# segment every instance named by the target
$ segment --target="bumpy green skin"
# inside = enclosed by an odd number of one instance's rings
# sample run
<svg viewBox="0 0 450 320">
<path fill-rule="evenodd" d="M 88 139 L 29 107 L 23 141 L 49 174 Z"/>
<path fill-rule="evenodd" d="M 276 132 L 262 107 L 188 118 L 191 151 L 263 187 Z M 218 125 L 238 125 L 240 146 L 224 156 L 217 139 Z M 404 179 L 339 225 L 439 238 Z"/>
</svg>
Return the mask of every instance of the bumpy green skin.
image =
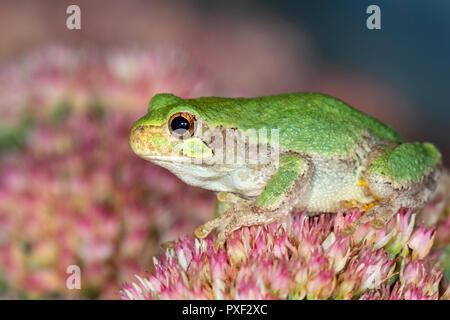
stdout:
<svg viewBox="0 0 450 320">
<path fill-rule="evenodd" d="M 430 169 L 434 168 L 440 159 L 441 155 L 435 146 L 430 143 L 404 143 L 397 147 L 388 146 L 383 154 L 379 155 L 372 163 L 369 169 L 370 173 L 390 178 L 391 180 L 399 182 L 413 182 L 417 181 L 425 175 Z"/>
<path fill-rule="evenodd" d="M 268 130 L 279 129 L 279 138 L 280 148 L 287 150 L 303 152 L 312 152 L 325 156 L 346 156 L 352 153 L 353 149 L 359 142 L 363 134 L 369 130 L 372 135 L 384 140 L 389 140 L 399 143 L 404 142 L 398 133 L 378 120 L 355 109 L 340 100 L 330 96 L 314 93 L 295 93 L 253 98 L 230 98 L 208 97 L 193 99 L 182 99 L 170 94 L 159 94 L 152 97 L 147 115 L 137 121 L 133 127 L 143 124 L 159 126 L 163 124 L 171 114 L 181 111 L 185 111 L 195 114 L 204 120 L 210 127 L 221 126 L 244 130 L 252 129 L 257 130 L 264 128 Z"/>
<path fill-rule="evenodd" d="M 271 178 L 265 186 L 261 194 L 257 199 L 257 204 L 262 207 L 273 205 L 275 203 L 284 196 L 291 187 L 298 179 L 301 175 L 302 169 L 305 164 L 304 160 L 297 156 L 291 155 L 287 155 L 280 158 L 280 167 L 278 170 Z"/>
</svg>

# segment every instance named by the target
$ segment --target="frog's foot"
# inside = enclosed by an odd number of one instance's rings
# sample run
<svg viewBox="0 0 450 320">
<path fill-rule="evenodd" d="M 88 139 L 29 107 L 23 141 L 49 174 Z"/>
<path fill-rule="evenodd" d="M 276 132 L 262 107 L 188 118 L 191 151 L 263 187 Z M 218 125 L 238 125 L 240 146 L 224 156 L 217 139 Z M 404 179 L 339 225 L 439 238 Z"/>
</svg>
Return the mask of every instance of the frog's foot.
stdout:
<svg viewBox="0 0 450 320">
<path fill-rule="evenodd" d="M 365 206 L 366 205 L 356 200 L 343 200 L 339 202 L 339 207 L 346 210 L 347 209 L 351 209 L 356 208 L 360 211 L 366 211 Z"/>
<path fill-rule="evenodd" d="M 243 215 L 247 216 L 249 212 L 253 213 L 257 211 L 256 206 L 251 203 L 250 201 L 239 198 L 234 204 L 233 206 L 228 209 L 223 213 L 214 219 L 209 221 L 202 225 L 196 228 L 194 232 L 195 236 L 201 239 L 205 238 L 211 231 L 217 228 L 223 227 L 228 225 L 232 219 L 236 220 L 235 216 Z M 231 195 L 228 192 L 227 195 Z"/>
<path fill-rule="evenodd" d="M 342 234 L 345 235 L 353 235 L 356 230 L 356 227 L 353 223 L 347 226 L 343 229 L 341 231 Z"/>
<path fill-rule="evenodd" d="M 382 229 L 385 225 L 388 219 L 380 219 L 380 217 L 377 217 L 370 221 L 370 225 L 375 229 Z"/>
<path fill-rule="evenodd" d="M 340 207 L 344 209 L 350 209 L 357 208 L 360 212 L 364 213 L 368 211 L 373 207 L 374 207 L 379 204 L 380 201 L 376 200 L 372 202 L 368 203 L 362 203 L 356 200 L 346 200 L 340 202 Z M 356 221 L 345 227 L 341 232 L 345 235 L 352 235 L 361 224 L 358 221 L 362 219 L 360 217 L 360 219 Z"/>
<path fill-rule="evenodd" d="M 260 225 L 264 225 L 280 220 L 287 214 L 279 210 L 269 211 L 258 206 L 253 204 L 249 204 L 251 205 L 241 206 L 241 208 L 234 208 L 230 210 L 231 218 L 224 228 L 219 232 L 217 237 L 215 241 L 215 247 L 223 245 L 226 240 L 234 231 L 246 226 Z"/>
<path fill-rule="evenodd" d="M 230 218 L 228 213 L 227 215 L 228 209 L 225 213 L 214 219 L 209 221 L 202 225 L 196 228 L 194 232 L 195 236 L 201 239 L 205 238 L 211 231 L 222 225 L 227 223 Z"/>
<path fill-rule="evenodd" d="M 353 222 L 342 230 L 343 235 L 351 235 L 361 226 L 369 222 L 372 227 L 376 229 L 382 229 L 392 216 L 399 210 L 401 206 L 395 201 L 389 199 L 383 200 L 370 206 L 370 208 L 357 220 Z"/>
</svg>

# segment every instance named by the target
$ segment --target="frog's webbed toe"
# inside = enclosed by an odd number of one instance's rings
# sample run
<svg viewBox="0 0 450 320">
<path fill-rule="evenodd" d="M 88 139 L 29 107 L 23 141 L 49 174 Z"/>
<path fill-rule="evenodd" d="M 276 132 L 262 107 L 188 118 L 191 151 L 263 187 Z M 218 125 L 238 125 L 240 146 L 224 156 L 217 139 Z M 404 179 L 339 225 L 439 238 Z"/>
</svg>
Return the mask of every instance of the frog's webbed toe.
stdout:
<svg viewBox="0 0 450 320">
<path fill-rule="evenodd" d="M 351 224 L 347 226 L 341 231 L 343 235 L 353 235 L 357 228 L 356 227 L 354 223 Z"/>
<path fill-rule="evenodd" d="M 347 235 L 351 235 L 361 226 L 369 222 L 371 226 L 377 229 L 382 229 L 385 225 L 388 220 L 402 207 L 395 199 L 384 199 L 366 211 L 360 218 L 349 225 L 342 230 L 343 234 Z"/>
</svg>

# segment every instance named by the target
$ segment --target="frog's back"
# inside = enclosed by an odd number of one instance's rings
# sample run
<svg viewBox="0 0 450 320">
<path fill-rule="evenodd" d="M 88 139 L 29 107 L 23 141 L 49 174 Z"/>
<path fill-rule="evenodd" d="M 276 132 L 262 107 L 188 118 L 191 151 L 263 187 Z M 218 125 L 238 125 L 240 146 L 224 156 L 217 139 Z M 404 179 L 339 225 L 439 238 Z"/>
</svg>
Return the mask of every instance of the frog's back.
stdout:
<svg viewBox="0 0 450 320">
<path fill-rule="evenodd" d="M 321 155 L 330 156 L 348 155 L 364 134 L 370 134 L 381 140 L 390 140 L 401 144 L 402 140 L 396 131 L 374 118 L 355 109 L 338 99 L 327 95 L 316 93 L 294 93 L 252 98 L 224 98 L 210 97 L 186 100 L 190 104 L 195 105 L 203 118 L 211 125 L 220 125 L 239 128 L 244 130 L 249 129 L 279 129 L 280 146 L 291 151 L 306 152 L 314 152 Z"/>
</svg>

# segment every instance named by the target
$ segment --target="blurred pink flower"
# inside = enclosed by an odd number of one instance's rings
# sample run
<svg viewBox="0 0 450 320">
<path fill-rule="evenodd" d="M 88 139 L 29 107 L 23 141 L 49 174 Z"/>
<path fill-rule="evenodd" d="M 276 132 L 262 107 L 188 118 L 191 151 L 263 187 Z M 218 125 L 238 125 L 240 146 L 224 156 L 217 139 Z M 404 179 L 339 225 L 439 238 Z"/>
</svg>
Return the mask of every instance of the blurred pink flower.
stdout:
<svg viewBox="0 0 450 320">
<path fill-rule="evenodd" d="M 165 170 L 154 166 L 136 157 L 128 147 L 128 133 L 133 121 L 146 110 L 146 105 L 153 94 L 167 90 L 185 96 L 195 96 L 210 93 L 204 74 L 198 71 L 183 53 L 169 49 L 140 50 L 128 49 L 101 52 L 61 47 L 53 47 L 32 54 L 19 61 L 0 67 L 0 127 L 8 129 L 25 123 L 22 145 L 3 150 L 0 138 L 0 275 L 10 295 L 20 295 L 31 298 L 56 296 L 69 297 L 110 298 L 116 296 L 112 289 L 143 268 L 149 267 L 149 258 L 157 252 L 158 244 L 177 234 L 188 233 L 213 211 L 215 200 L 212 194 L 187 186 Z M 67 290 L 66 285 L 66 268 L 73 264 L 80 265 L 82 290 Z M 188 216 L 193 211 L 197 216 Z M 22 121 L 32 119 L 30 123 Z"/>
</svg>

